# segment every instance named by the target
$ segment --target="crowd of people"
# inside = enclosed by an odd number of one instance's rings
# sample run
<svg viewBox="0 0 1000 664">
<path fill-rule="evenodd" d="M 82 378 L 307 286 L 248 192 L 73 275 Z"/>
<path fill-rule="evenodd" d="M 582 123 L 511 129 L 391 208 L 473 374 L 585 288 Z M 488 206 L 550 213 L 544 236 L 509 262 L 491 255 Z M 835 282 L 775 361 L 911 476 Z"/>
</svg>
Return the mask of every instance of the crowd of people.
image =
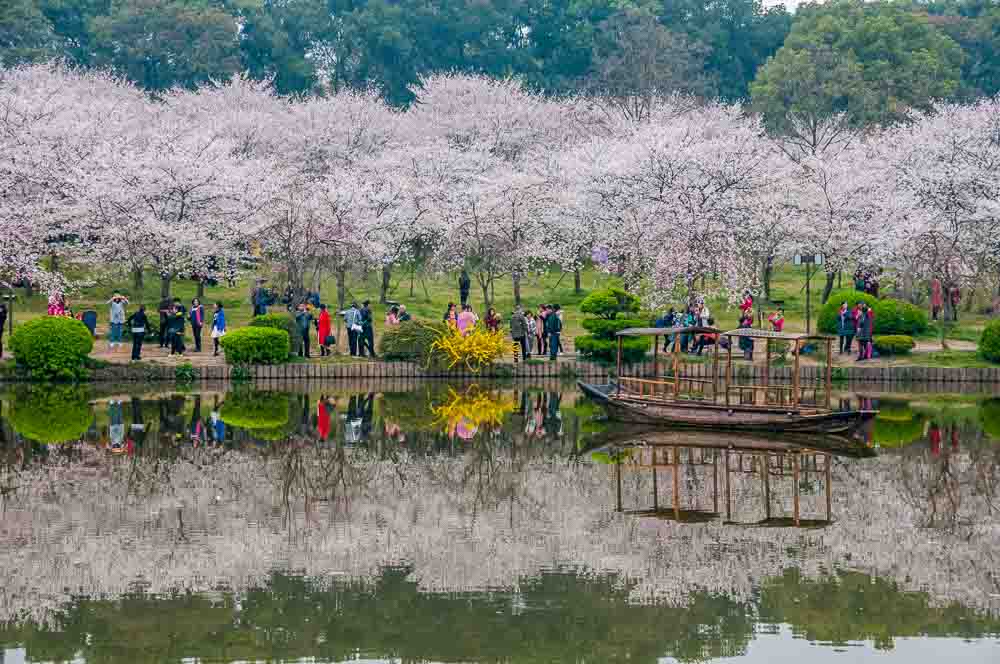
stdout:
<svg viewBox="0 0 1000 664">
<path fill-rule="evenodd" d="M 563 312 L 559 304 L 543 304 L 538 306 L 537 314 L 518 305 L 510 317 L 510 333 L 521 358 L 530 359 L 533 353 L 542 356 L 548 354 L 550 360 L 555 361 L 564 350 L 562 342 Z M 519 359 L 515 354 L 515 362 Z"/>
<path fill-rule="evenodd" d="M 874 310 L 864 301 L 859 301 L 852 308 L 846 301 L 841 304 L 838 314 L 837 323 L 837 331 L 839 339 L 839 354 L 850 354 L 853 342 L 857 339 L 858 356 L 856 360 L 860 361 L 872 359 L 875 316 Z"/>
</svg>

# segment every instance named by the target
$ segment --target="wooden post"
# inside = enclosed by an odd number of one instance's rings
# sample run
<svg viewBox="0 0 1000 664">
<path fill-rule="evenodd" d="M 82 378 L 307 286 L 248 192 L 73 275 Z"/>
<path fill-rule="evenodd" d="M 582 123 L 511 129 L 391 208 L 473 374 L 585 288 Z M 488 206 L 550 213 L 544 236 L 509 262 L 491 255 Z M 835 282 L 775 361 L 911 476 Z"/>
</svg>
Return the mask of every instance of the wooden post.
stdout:
<svg viewBox="0 0 1000 664">
<path fill-rule="evenodd" d="M 769 460 L 768 453 L 766 452 L 762 455 L 763 459 L 763 480 L 765 504 L 765 515 L 768 520 L 771 518 L 771 505 L 770 498 L 769 475 Z"/>
<path fill-rule="evenodd" d="M 675 341 L 673 352 L 674 393 L 675 400 L 679 395 L 679 366 L 680 362 L 679 358 L 680 352 L 680 345 Z"/>
<path fill-rule="evenodd" d="M 617 369 L 616 373 L 617 381 L 617 391 L 620 396 L 621 390 L 622 368 L 623 340 L 623 336 L 618 336 L 617 361 Z"/>
<path fill-rule="evenodd" d="M 675 520 L 679 520 L 679 476 L 680 456 L 678 447 L 674 447 L 673 485 L 673 507 L 675 516 Z"/>
<path fill-rule="evenodd" d="M 793 350 L 794 354 L 793 379 L 792 405 L 796 409 L 798 408 L 799 400 L 799 388 L 800 380 L 799 376 L 800 364 L 800 356 L 799 339 L 795 339 Z"/>
<path fill-rule="evenodd" d="M 831 466 L 831 454 L 824 454 L 825 464 L 825 478 L 827 523 L 832 521 L 832 496 L 831 481 L 832 477 Z"/>
<path fill-rule="evenodd" d="M 732 346 L 733 340 L 732 336 L 727 336 L 728 341 L 727 358 L 727 368 L 725 380 L 725 402 L 727 406 L 730 404 L 730 389 L 732 382 L 732 356 L 733 350 Z"/>
<path fill-rule="evenodd" d="M 771 349 L 770 348 L 770 339 L 765 339 L 765 368 L 762 382 L 765 389 L 763 391 L 764 401 L 764 405 L 767 405 L 768 401 L 768 385 L 769 381 Z"/>
<path fill-rule="evenodd" d="M 658 508 L 658 492 L 657 471 L 655 465 L 655 449 L 654 447 L 653 460 L 652 478 L 653 482 L 653 508 L 655 512 Z"/>
<path fill-rule="evenodd" d="M 658 379 L 658 359 L 659 337 L 654 335 L 654 347 L 653 370 L 653 375 L 654 379 Z"/>
<path fill-rule="evenodd" d="M 721 335 L 717 336 L 714 351 L 714 357 L 712 365 L 712 390 L 713 402 L 717 402 L 718 385 L 719 355 L 719 347 L 721 340 Z"/>
<path fill-rule="evenodd" d="M 713 512 L 717 514 L 718 512 L 718 454 L 717 450 L 712 450 L 713 458 Z"/>
<path fill-rule="evenodd" d="M 615 465 L 616 487 L 616 512 L 622 512 L 622 482 L 620 465 L 620 461 L 616 461 Z"/>
<path fill-rule="evenodd" d="M 799 478 L 799 453 L 795 452 L 793 455 L 793 471 L 794 493 L 794 500 L 793 504 L 794 514 L 794 523 L 797 528 L 800 524 L 800 501 Z"/>
<path fill-rule="evenodd" d="M 826 374 L 825 378 L 826 386 L 826 407 L 828 410 L 831 406 L 832 378 L 832 339 L 827 338 L 826 343 L 827 360 L 826 367 Z"/>
<path fill-rule="evenodd" d="M 727 448 L 724 452 L 725 480 L 726 519 L 726 521 L 731 521 L 731 498 L 729 462 L 729 452 Z"/>
</svg>

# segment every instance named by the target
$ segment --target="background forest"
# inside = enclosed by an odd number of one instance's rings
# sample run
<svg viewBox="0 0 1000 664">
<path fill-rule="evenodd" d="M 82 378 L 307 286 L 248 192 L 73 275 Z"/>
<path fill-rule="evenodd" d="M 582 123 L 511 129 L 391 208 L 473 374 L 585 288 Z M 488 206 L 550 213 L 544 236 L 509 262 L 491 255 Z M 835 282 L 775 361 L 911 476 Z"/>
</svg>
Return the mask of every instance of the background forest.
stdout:
<svg viewBox="0 0 1000 664">
<path fill-rule="evenodd" d="M 732 102 L 752 96 L 768 109 L 797 91 L 822 89 L 821 102 L 843 110 L 884 96 L 874 113 L 886 113 L 936 97 L 993 96 L 1000 88 L 1000 6 L 988 0 L 801 4 L 793 12 L 755 0 L 6 0 L 0 4 L 0 67 L 58 57 L 84 67 L 111 67 L 145 89 L 158 92 L 175 86 L 192 87 L 245 71 L 255 78 L 272 79 L 278 93 L 319 94 L 348 87 L 373 87 L 393 106 L 411 103 L 421 76 L 443 72 L 480 73 L 498 77 L 517 75 L 530 87 L 552 94 L 589 91 L 603 96 L 647 91 L 695 93 Z"/>
</svg>

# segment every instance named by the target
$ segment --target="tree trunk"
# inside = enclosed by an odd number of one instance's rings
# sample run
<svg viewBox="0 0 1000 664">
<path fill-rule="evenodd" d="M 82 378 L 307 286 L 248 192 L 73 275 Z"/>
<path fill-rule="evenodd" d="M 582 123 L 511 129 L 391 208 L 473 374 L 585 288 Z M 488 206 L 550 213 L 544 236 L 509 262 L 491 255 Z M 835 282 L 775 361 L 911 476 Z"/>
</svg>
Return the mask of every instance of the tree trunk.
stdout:
<svg viewBox="0 0 1000 664">
<path fill-rule="evenodd" d="M 336 271 L 337 299 L 338 297 L 338 312 L 345 310 L 346 300 L 346 272 L 342 267 Z"/>
<path fill-rule="evenodd" d="M 774 265 L 774 259 L 773 255 L 769 255 L 765 262 L 763 273 L 763 284 L 765 300 L 770 301 L 771 299 L 771 283 Z"/>
<path fill-rule="evenodd" d="M 161 299 L 166 299 L 170 297 L 171 286 L 172 278 L 171 276 L 161 276 L 161 286 L 160 293 Z"/>
<path fill-rule="evenodd" d="M 826 272 L 826 280 L 822 294 L 821 303 L 825 305 L 828 300 L 833 289 L 836 273 L 832 272 Z"/>
<path fill-rule="evenodd" d="M 582 293 L 581 272 L 578 266 L 577 268 L 574 269 L 574 294 L 579 295 Z"/>
<path fill-rule="evenodd" d="M 391 285 L 391 271 L 392 269 L 390 264 L 383 264 L 381 274 L 380 301 L 381 304 L 386 304 L 389 290 Z"/>
<path fill-rule="evenodd" d="M 838 270 L 837 275 L 837 288 L 842 290 L 843 286 L 842 280 L 843 274 L 842 270 Z"/>
<path fill-rule="evenodd" d="M 515 270 L 512 274 L 514 301 L 515 306 L 521 305 L 521 288 L 520 279 L 521 281 L 520 273 Z"/>
<path fill-rule="evenodd" d="M 53 272 L 57 272 L 59 269 L 59 262 L 58 255 L 53 252 L 50 256 L 50 270 Z"/>
<path fill-rule="evenodd" d="M 977 289 L 976 285 L 970 289 L 967 298 L 966 296 L 964 311 L 967 313 L 971 313 L 973 309 L 974 302 L 976 295 Z"/>
<path fill-rule="evenodd" d="M 144 275 L 142 269 L 133 269 L 132 274 L 133 287 L 136 292 L 133 297 L 140 298 L 144 288 Z"/>
<path fill-rule="evenodd" d="M 199 278 L 197 281 L 197 288 L 196 295 L 200 302 L 205 298 L 205 280 Z"/>
<path fill-rule="evenodd" d="M 25 297 L 31 297 L 34 293 L 34 289 L 33 284 L 29 279 L 25 279 L 24 283 Z"/>
<path fill-rule="evenodd" d="M 414 296 L 414 292 L 415 274 L 416 270 L 415 268 L 411 270 L 411 275 L 409 289 L 409 296 L 412 301 Z"/>
<path fill-rule="evenodd" d="M 483 294 L 484 306 L 483 312 L 492 305 L 490 297 L 490 287 L 493 279 L 491 274 L 477 273 L 476 278 L 480 285 Z"/>
</svg>

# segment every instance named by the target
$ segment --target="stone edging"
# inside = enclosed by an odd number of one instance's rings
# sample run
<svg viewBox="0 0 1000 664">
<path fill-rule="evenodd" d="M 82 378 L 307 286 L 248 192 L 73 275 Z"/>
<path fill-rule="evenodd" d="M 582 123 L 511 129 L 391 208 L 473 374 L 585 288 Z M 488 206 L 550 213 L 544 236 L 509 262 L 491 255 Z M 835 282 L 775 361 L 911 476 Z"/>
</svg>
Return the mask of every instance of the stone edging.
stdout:
<svg viewBox="0 0 1000 664">
<path fill-rule="evenodd" d="M 362 362 L 350 364 L 294 364 L 249 367 L 255 382 L 274 380 L 287 381 L 310 381 L 352 379 L 448 379 L 465 380 L 478 378 L 527 380 L 550 379 L 606 381 L 614 372 L 605 366 L 573 359 L 564 359 L 557 362 L 522 363 L 517 365 L 501 364 L 478 373 L 463 371 L 426 371 L 415 364 L 403 362 Z M 912 366 L 880 367 L 851 366 L 834 368 L 833 379 L 838 382 L 863 383 L 1000 383 L 1000 368 L 932 368 Z M 93 371 L 90 381 L 100 383 L 177 381 L 176 368 L 171 365 L 145 364 L 123 365 L 105 366 Z M 233 369 L 228 366 L 208 366 L 196 369 L 198 379 L 205 381 L 224 381 L 232 379 Z M 763 367 L 736 365 L 733 374 L 738 379 L 760 381 L 763 377 Z M 711 378 L 711 364 L 691 364 L 684 367 L 680 377 Z M 823 381 L 823 368 L 813 366 L 800 368 L 800 381 Z M 772 367 L 768 379 L 778 381 L 791 381 L 792 367 Z M 650 362 L 630 368 L 630 375 L 653 375 L 653 364 Z M 16 377 L 11 374 L 0 376 L 0 382 L 17 381 Z"/>
</svg>

